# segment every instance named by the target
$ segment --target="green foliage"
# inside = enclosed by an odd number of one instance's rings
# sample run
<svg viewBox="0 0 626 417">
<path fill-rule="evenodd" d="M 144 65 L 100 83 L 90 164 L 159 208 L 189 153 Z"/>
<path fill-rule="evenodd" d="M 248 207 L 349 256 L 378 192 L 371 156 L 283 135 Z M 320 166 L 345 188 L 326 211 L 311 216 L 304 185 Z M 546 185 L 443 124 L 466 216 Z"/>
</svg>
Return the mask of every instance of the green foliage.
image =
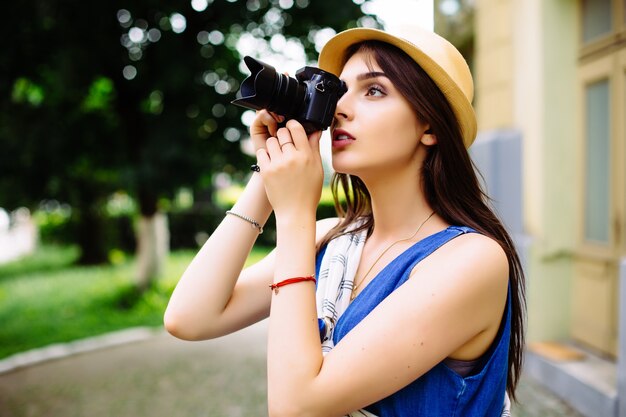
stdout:
<svg viewBox="0 0 626 417">
<path fill-rule="evenodd" d="M 67 205 L 63 205 L 53 200 L 51 201 L 43 201 L 38 208 L 33 214 L 33 218 L 38 229 L 40 238 L 43 242 L 50 243 L 56 242 L 71 243 L 70 239 L 62 238 L 70 233 L 66 232 L 70 225 L 71 217 L 71 208 Z"/>
<path fill-rule="evenodd" d="M 119 262 L 120 257 L 125 257 L 125 253 L 134 251 L 135 247 L 134 228 L 134 220 L 136 216 L 136 209 L 133 202 L 123 194 L 116 194 L 103 205 L 100 221 L 103 229 L 99 236 L 102 244 L 107 250 L 104 254 L 109 262 Z M 37 210 L 32 214 L 38 229 L 40 242 L 46 245 L 75 245 L 76 231 L 80 226 L 76 217 L 71 215 L 72 211 L 69 205 L 63 204 L 52 200 L 42 202 Z M 79 259 L 83 249 L 77 246 L 76 252 L 80 256 L 73 258 L 74 262 Z"/>
<path fill-rule="evenodd" d="M 0 283 L 3 281 L 26 275 L 34 275 L 42 273 L 47 273 L 67 268 L 75 261 L 79 254 L 79 247 L 71 246 L 46 245 L 41 247 L 33 254 L 5 264 L 0 265 Z"/>
<path fill-rule="evenodd" d="M 104 77 L 98 77 L 93 82 L 83 103 L 83 109 L 88 112 L 100 110 L 105 111 L 109 110 L 115 97 L 114 86 L 111 79 Z"/>
<path fill-rule="evenodd" d="M 241 153 L 239 141 L 247 135 L 241 119 L 242 109 L 229 104 L 245 75 L 240 70 L 241 57 L 237 49 L 237 42 L 248 33 L 264 42 L 266 54 L 282 52 L 270 42 L 277 35 L 301 44 L 309 61 L 316 60 L 315 33 L 327 28 L 337 31 L 357 25 L 363 14 L 359 5 L 351 0 L 337 0 L 332 3 L 303 0 L 288 5 L 277 0 L 240 1 L 212 0 L 203 11 L 194 11 L 190 1 L 159 2 L 152 0 L 86 2 L 77 0 L 41 0 L 34 3 L 9 1 L 2 10 L 9 17 L 0 28 L 0 38 L 6 39 L 0 61 L 0 118 L 0 206 L 12 209 L 24 205 L 34 208 L 43 199 L 55 199 L 71 205 L 76 242 L 82 247 L 81 260 L 87 264 L 105 261 L 110 249 L 103 238 L 102 206 L 111 194 L 123 191 L 134 197 L 140 213 L 147 216 L 154 214 L 161 199 L 172 199 L 180 188 L 211 189 L 213 176 L 221 172 L 239 173 L 250 164 L 250 157 Z"/>
<path fill-rule="evenodd" d="M 27 103 L 34 107 L 39 106 L 43 102 L 44 94 L 42 87 L 34 83 L 30 80 L 24 77 L 21 77 L 15 80 L 12 96 L 12 100 L 16 103 Z"/>
<path fill-rule="evenodd" d="M 466 60 L 471 69 L 473 66 L 475 45 L 474 24 L 474 18 L 475 2 L 472 0 L 435 0 L 434 5 L 435 31 L 451 42 L 459 50 Z"/>
<path fill-rule="evenodd" d="M 134 287 L 132 278 L 134 270 L 131 260 L 115 266 L 68 266 L 77 254 L 75 248 L 45 247 L 33 256 L 10 264 L 0 266 L 0 358 L 19 352 L 55 343 L 65 342 L 135 326 L 161 326 L 163 313 L 175 284 L 191 260 L 193 253 L 188 251 L 174 252 L 167 260 L 164 278 L 143 294 L 139 294 Z M 267 253 L 266 249 L 261 248 L 253 250 L 248 263 L 256 262 Z"/>
<path fill-rule="evenodd" d="M 215 202 L 223 208 L 228 208 L 235 204 L 239 196 L 243 190 L 243 185 L 236 184 L 216 191 L 215 196 Z M 327 206 L 333 206 L 334 202 L 331 190 L 329 186 L 325 186 L 322 190 L 320 201 L 320 205 Z"/>
</svg>

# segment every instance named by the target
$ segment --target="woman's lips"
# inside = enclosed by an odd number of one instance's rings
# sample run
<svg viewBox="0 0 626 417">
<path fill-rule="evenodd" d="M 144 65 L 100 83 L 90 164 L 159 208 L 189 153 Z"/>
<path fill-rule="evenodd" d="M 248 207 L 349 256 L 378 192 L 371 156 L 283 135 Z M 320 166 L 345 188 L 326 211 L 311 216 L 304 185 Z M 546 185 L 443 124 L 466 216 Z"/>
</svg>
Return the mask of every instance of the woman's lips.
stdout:
<svg viewBox="0 0 626 417">
<path fill-rule="evenodd" d="M 347 131 L 340 129 L 336 129 L 333 133 L 332 148 L 341 148 L 347 146 L 356 140 Z"/>
</svg>

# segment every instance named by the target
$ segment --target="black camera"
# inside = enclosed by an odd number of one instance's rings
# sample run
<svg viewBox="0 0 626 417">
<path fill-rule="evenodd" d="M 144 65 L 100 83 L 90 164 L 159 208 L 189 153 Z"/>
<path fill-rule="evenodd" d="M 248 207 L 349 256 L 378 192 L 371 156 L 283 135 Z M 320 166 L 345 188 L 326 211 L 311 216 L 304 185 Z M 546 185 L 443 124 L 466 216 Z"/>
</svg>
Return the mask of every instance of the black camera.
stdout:
<svg viewBox="0 0 626 417">
<path fill-rule="evenodd" d="M 285 120 L 294 119 L 300 122 L 308 134 L 318 130 L 324 130 L 329 127 L 332 122 L 338 100 L 347 90 L 344 82 L 334 75 L 315 67 L 305 67 L 298 70 L 294 79 L 285 75 L 276 73 L 275 68 L 247 55 L 243 60 L 252 73 L 243 82 L 235 100 L 231 103 L 255 110 L 266 109 L 285 117 Z"/>
</svg>

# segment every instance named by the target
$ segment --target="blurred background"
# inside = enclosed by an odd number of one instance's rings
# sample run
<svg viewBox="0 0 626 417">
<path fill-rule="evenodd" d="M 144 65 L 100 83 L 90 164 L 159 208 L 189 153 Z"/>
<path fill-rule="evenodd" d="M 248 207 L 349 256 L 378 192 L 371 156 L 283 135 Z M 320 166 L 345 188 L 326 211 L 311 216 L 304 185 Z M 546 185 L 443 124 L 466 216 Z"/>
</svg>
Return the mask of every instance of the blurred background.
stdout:
<svg viewBox="0 0 626 417">
<path fill-rule="evenodd" d="M 180 271 L 163 273 L 169 260 L 182 256 L 181 267 L 218 224 L 246 181 L 252 162 L 247 129 L 255 112 L 231 104 L 242 81 L 249 73 L 241 58 L 249 54 L 293 75 L 303 65 L 315 65 L 320 48 L 334 33 L 353 26 L 383 27 L 385 17 L 399 22 L 411 12 L 433 28 L 433 5 L 420 15 L 417 1 L 398 2 L 394 9 L 382 2 L 338 1 L 332 5 L 304 0 L 249 1 L 199 0 L 168 3 L 144 1 L 90 3 L 52 0 L 6 6 L 7 22 L 1 29 L 5 42 L 0 59 L 0 208 L 0 285 L 15 285 L 21 272 L 67 275 L 65 268 L 95 266 L 80 271 L 102 271 L 102 283 L 94 293 L 125 314 L 147 302 L 149 296 L 166 299 Z M 63 331 L 44 320 L 36 320 L 27 331 L 43 341 L 23 341 L 25 336 L 11 333 L 27 326 L 5 324 L 0 332 L 0 354 L 5 356 L 44 343 L 64 341 Z M 77 285 L 60 283 L 56 297 L 40 296 L 18 302 L 15 295 L 3 296 L 1 319 L 6 324 L 24 316 L 10 310 L 10 304 L 38 309 L 45 300 L 62 297 Z M 471 57 L 471 6 L 453 1 L 456 7 L 438 15 L 440 19 L 465 19 L 468 28 L 459 39 Z M 258 241 L 260 254 L 275 241 L 271 223 Z M 83 314 L 79 308 L 65 303 L 63 322 Z M 333 215 L 333 201 L 326 192 L 319 216 Z M 94 324 L 83 331 L 95 333 L 118 326 Z M 81 279 L 81 285 L 92 285 L 97 279 Z M 110 272 L 124 269 L 115 282 Z M 164 304 L 159 302 L 155 311 L 159 316 Z M 41 279 L 49 285 L 57 279 Z"/>
<path fill-rule="evenodd" d="M 230 104 L 248 72 L 241 58 L 248 54 L 291 74 L 304 65 L 314 65 L 323 42 L 342 29 L 360 26 L 384 28 L 407 23 L 432 28 L 457 46 L 473 69 L 479 137 L 470 150 L 493 204 L 514 237 L 526 268 L 529 315 L 527 377 L 557 396 L 553 412 L 518 408 L 519 415 L 626 416 L 624 325 L 626 298 L 621 283 L 626 277 L 626 163 L 626 0 L 333 0 L 220 0 L 79 2 L 74 0 L 41 0 L 33 3 L 15 2 L 4 4 L 0 61 L 0 357 L 8 369 L 0 374 L 0 416 L 44 415 L 48 402 L 26 407 L 33 384 L 19 391 L 17 381 L 28 381 L 12 363 L 34 349 L 135 328 L 160 329 L 164 308 L 175 284 L 192 257 L 237 198 L 253 164 L 247 130 L 254 113 Z M 275 238 L 271 219 L 248 260 L 252 263 L 267 253 Z M 318 213 L 320 218 L 334 214 L 332 198 L 325 188 Z M 254 379 L 242 374 L 241 380 L 262 389 L 262 370 Z M 252 415 L 244 408 L 205 415 Z M 542 398 L 538 391 L 528 391 L 529 398 Z M 167 391 L 174 383 L 168 379 L 161 388 Z"/>
</svg>

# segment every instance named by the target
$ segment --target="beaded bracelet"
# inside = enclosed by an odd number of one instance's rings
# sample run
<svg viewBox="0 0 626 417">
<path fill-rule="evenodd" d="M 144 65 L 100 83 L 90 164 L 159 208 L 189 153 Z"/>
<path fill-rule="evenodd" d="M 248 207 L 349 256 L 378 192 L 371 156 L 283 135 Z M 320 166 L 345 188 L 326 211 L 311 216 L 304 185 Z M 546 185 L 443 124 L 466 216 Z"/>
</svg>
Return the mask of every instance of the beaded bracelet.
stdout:
<svg viewBox="0 0 626 417">
<path fill-rule="evenodd" d="M 234 212 L 229 210 L 230 211 L 226 211 L 227 216 L 228 215 L 232 215 L 250 223 L 252 227 L 259 230 L 259 234 L 263 234 L 263 228 L 258 222 L 251 218 Z"/>
<path fill-rule="evenodd" d="M 309 281 L 316 282 L 316 280 L 314 276 L 307 276 L 305 277 L 297 277 L 286 279 L 277 283 L 273 284 L 269 286 L 271 290 L 273 290 L 275 294 L 278 294 L 278 291 L 279 287 L 285 286 L 287 285 L 296 283 Z"/>
</svg>

